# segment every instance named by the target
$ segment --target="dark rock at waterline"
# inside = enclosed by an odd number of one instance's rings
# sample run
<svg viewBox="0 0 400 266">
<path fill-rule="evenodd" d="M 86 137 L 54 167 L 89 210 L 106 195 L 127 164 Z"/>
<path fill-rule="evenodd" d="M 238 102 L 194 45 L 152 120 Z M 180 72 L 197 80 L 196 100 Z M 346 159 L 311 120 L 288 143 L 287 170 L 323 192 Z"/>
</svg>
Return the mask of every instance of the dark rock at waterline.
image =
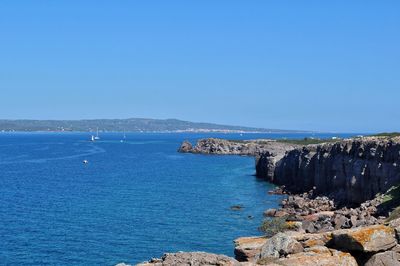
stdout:
<svg viewBox="0 0 400 266">
<path fill-rule="evenodd" d="M 242 205 L 234 205 L 229 208 L 234 211 L 239 211 L 243 209 L 245 207 Z"/>
</svg>

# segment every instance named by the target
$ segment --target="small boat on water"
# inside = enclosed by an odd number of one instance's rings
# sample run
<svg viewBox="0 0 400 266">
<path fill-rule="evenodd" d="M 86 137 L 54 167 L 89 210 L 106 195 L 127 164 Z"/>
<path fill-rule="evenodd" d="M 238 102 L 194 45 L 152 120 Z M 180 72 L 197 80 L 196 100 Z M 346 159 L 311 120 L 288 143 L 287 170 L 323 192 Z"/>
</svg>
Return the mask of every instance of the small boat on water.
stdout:
<svg viewBox="0 0 400 266">
<path fill-rule="evenodd" d="M 91 139 L 89 139 L 93 142 L 97 140 L 100 140 L 98 128 L 97 127 L 96 137 L 95 135 L 91 135 Z"/>
<path fill-rule="evenodd" d="M 96 136 L 94 136 L 94 140 L 100 140 L 98 127 L 97 129 Z"/>
<path fill-rule="evenodd" d="M 88 164 L 88 160 L 84 159 L 86 160 L 83 160 L 83 164 Z"/>
</svg>

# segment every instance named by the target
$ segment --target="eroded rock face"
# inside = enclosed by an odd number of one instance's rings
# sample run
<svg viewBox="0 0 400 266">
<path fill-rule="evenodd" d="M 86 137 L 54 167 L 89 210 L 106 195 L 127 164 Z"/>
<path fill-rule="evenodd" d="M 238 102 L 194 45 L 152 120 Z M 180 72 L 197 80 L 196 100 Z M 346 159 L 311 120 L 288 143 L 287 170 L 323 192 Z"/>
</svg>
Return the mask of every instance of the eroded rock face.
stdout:
<svg viewBox="0 0 400 266">
<path fill-rule="evenodd" d="M 345 229 L 332 232 L 332 247 L 342 250 L 350 251 L 373 252 L 385 251 L 390 249 L 396 246 L 397 242 L 395 238 L 395 234 L 393 228 L 388 227 L 383 225 L 376 225 L 370 226 L 357 228 L 353 229 Z"/>
<path fill-rule="evenodd" d="M 337 202 L 344 204 L 359 204 L 374 197 L 378 193 L 382 193 L 387 191 L 392 186 L 400 183 L 400 138 L 377 138 L 369 137 L 367 138 L 343 141 L 331 144 L 311 145 L 289 151 L 276 165 L 273 176 L 267 171 L 263 171 L 271 182 L 280 185 L 285 185 L 288 190 L 294 193 L 301 193 L 306 192 L 312 189 L 318 194 L 326 195 L 336 199 Z"/>
<path fill-rule="evenodd" d="M 160 259 L 153 259 L 148 262 L 141 263 L 136 265 L 141 266 L 174 266 L 178 265 L 183 266 L 210 266 L 214 265 L 219 266 L 239 266 L 240 263 L 234 259 L 224 255 L 220 255 L 202 252 L 181 252 L 177 253 L 167 253 Z"/>
</svg>

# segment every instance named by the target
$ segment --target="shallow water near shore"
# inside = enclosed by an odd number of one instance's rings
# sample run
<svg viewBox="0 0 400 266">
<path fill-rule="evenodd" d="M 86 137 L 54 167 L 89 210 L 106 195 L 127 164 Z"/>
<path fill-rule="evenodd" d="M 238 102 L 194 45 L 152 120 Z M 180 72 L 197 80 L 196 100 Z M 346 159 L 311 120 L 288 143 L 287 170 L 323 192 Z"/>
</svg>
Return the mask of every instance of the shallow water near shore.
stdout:
<svg viewBox="0 0 400 266">
<path fill-rule="evenodd" d="M 233 256 L 233 239 L 242 236 L 259 235 L 257 228 L 262 220 L 262 211 L 278 206 L 281 196 L 266 194 L 273 186 L 254 177 L 254 157 L 182 154 L 175 152 L 184 139 L 192 141 L 205 137 L 219 137 L 231 139 L 278 138 L 284 137 L 301 138 L 308 134 L 196 134 L 128 134 L 125 141 L 121 143 L 122 133 L 101 134 L 101 141 L 89 142 L 89 133 L 1 133 L 0 141 L 0 264 L 53 265 L 113 265 L 119 262 L 135 263 L 160 256 L 165 252 L 188 251 L 205 251 Z M 243 205 L 243 210 L 231 210 L 231 205 Z M 326 134 L 320 137 L 339 136 Z M 83 164 L 82 160 L 88 160 L 89 164 Z"/>
</svg>

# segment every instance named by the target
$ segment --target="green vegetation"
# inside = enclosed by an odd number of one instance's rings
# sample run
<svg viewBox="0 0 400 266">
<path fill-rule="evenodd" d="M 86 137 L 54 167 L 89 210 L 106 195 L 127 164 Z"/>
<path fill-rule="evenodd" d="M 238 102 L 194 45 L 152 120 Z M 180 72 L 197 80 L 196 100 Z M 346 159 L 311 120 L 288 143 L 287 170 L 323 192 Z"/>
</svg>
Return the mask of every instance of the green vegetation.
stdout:
<svg viewBox="0 0 400 266">
<path fill-rule="evenodd" d="M 258 229 L 266 235 L 266 237 L 271 237 L 276 234 L 280 232 L 283 232 L 289 230 L 294 229 L 292 223 L 288 222 L 287 221 L 288 216 L 284 216 L 282 217 L 276 217 L 269 219 L 265 219 L 262 223 L 260 227 Z"/>
<path fill-rule="evenodd" d="M 380 204 L 386 204 L 390 203 L 394 201 L 400 201 L 400 186 L 392 186 L 383 196 L 383 202 Z"/>
<path fill-rule="evenodd" d="M 397 207 L 395 208 L 391 211 L 389 216 L 386 220 L 386 222 L 389 222 L 396 219 L 400 218 L 400 207 Z"/>
<path fill-rule="evenodd" d="M 400 218 L 400 185 L 398 186 L 394 186 L 390 188 L 387 192 L 382 195 L 383 194 L 379 194 L 376 196 L 381 196 L 383 197 L 383 201 L 377 206 L 379 215 L 389 216 L 388 217 L 385 222 L 389 222 L 395 219 Z"/>
<path fill-rule="evenodd" d="M 313 138 L 309 138 L 307 137 L 303 139 L 278 139 L 277 142 L 287 143 L 291 144 L 304 145 L 314 144 L 329 143 L 336 142 L 340 140 L 341 139 L 327 139 Z"/>
<path fill-rule="evenodd" d="M 331 143 L 336 142 L 341 140 L 338 138 L 331 139 L 333 138 L 326 139 L 328 138 L 323 139 L 317 138 L 306 137 L 302 139 L 281 139 L 261 140 L 251 140 L 253 141 L 245 140 L 228 140 L 229 142 L 242 144 L 243 143 L 256 143 L 262 145 L 270 144 L 272 140 L 273 141 L 277 141 L 276 142 L 292 144 L 301 145 L 317 144 L 326 143 Z"/>
<path fill-rule="evenodd" d="M 373 134 L 375 135 L 371 135 L 369 136 L 382 137 L 396 137 L 400 136 L 400 132 L 382 132 L 384 133 Z"/>
<path fill-rule="evenodd" d="M 386 222 L 390 222 L 390 221 L 395 219 L 400 218 L 400 186 L 395 186 L 391 188 L 383 195 L 383 200 L 381 204 L 378 207 L 379 213 L 385 214 L 385 215 L 389 214 L 388 218 L 387 218 Z"/>
</svg>

